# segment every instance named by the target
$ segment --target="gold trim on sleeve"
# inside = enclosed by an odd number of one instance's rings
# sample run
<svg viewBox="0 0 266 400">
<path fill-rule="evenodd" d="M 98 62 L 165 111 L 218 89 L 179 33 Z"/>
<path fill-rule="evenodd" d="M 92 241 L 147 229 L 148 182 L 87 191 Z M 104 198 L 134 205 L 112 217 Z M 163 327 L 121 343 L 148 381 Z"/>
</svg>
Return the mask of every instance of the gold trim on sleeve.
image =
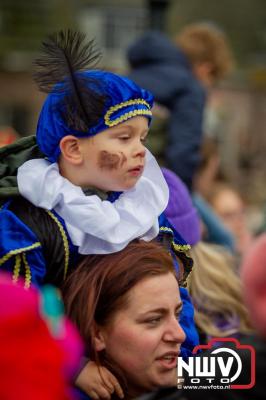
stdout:
<svg viewBox="0 0 266 400">
<path fill-rule="evenodd" d="M 58 227 L 62 238 L 64 249 L 65 258 L 64 267 L 64 279 L 66 278 L 68 270 L 70 253 L 68 240 L 64 229 L 63 226 L 59 220 L 51 211 L 47 210 L 46 211 L 50 217 L 54 220 Z"/>
<path fill-rule="evenodd" d="M 27 289 L 30 287 L 31 283 L 31 270 L 26 258 L 26 253 L 22 253 L 22 257 L 25 267 L 25 279 L 24 288 Z"/>
<path fill-rule="evenodd" d="M 12 279 L 13 283 L 17 283 L 19 278 L 21 263 L 21 257 L 19 253 L 17 256 L 16 254 L 15 260 L 15 264 L 13 272 Z"/>
<path fill-rule="evenodd" d="M 2 265 L 12 257 L 12 256 L 17 255 L 22 253 L 36 248 L 41 247 L 41 243 L 40 242 L 36 242 L 29 246 L 22 248 L 15 249 L 10 251 L 6 254 L 0 259 L 0 266 Z"/>
</svg>

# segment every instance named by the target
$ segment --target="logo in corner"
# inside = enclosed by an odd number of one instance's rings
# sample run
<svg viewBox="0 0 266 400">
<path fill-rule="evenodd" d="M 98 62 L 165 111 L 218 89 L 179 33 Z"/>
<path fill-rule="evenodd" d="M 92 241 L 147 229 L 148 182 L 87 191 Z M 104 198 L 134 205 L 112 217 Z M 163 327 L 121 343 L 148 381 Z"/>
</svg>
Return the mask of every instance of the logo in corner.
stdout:
<svg viewBox="0 0 266 400">
<path fill-rule="evenodd" d="M 188 360 L 183 360 L 182 357 L 178 357 L 177 368 L 177 388 L 202 389 L 251 389 L 255 384 L 255 351 L 252 345 L 242 345 L 236 338 L 214 338 L 206 345 L 199 345 L 194 348 L 193 352 L 194 356 L 188 357 Z"/>
</svg>

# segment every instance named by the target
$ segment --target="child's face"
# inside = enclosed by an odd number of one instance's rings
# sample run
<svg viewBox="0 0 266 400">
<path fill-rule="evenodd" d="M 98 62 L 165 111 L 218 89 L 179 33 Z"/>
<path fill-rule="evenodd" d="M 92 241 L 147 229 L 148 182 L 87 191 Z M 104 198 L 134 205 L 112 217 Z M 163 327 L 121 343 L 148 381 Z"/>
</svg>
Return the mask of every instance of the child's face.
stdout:
<svg viewBox="0 0 266 400">
<path fill-rule="evenodd" d="M 80 143 L 80 148 L 83 158 L 83 178 L 84 186 L 90 186 L 107 191 L 123 191 L 134 187 L 137 182 L 142 175 L 145 163 L 145 149 L 144 142 L 148 132 L 148 122 L 147 118 L 140 116 L 132 118 L 125 122 L 104 131 L 91 138 L 79 139 Z"/>
</svg>

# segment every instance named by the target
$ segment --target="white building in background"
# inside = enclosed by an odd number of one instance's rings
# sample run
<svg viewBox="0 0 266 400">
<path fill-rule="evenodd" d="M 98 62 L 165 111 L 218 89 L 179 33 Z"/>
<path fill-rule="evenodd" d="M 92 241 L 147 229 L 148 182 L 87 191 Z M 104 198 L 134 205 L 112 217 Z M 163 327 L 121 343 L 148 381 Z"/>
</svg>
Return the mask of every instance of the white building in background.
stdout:
<svg viewBox="0 0 266 400">
<path fill-rule="evenodd" d="M 148 9 L 145 1 L 137 1 L 88 1 L 83 5 L 79 9 L 76 17 L 79 28 L 91 38 L 95 38 L 100 48 L 104 49 L 103 58 L 103 64 L 112 69 L 116 69 L 120 70 L 126 68 L 125 59 L 125 52 L 130 43 L 134 41 L 136 37 L 145 31 L 148 26 Z"/>
</svg>

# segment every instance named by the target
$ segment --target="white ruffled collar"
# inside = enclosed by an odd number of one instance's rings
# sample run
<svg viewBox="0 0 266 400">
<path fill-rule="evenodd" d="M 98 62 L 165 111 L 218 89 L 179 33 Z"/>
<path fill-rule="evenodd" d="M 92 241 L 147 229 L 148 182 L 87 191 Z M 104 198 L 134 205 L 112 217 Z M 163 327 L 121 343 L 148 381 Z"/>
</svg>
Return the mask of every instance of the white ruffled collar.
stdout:
<svg viewBox="0 0 266 400">
<path fill-rule="evenodd" d="M 126 247 L 128 243 L 137 238 L 149 241 L 156 237 L 159 231 L 158 218 L 167 206 L 169 194 L 168 188 L 160 168 L 152 154 L 147 149 L 146 165 L 142 176 L 133 189 L 123 192 L 114 203 L 106 200 L 102 200 L 96 195 L 86 196 L 81 189 L 60 175 L 57 163 L 51 163 L 44 159 L 35 159 L 25 162 L 18 170 L 18 186 L 20 194 L 36 206 L 50 210 L 54 209 L 64 220 L 72 242 L 79 248 L 79 254 L 105 254 L 118 251 Z"/>
</svg>

